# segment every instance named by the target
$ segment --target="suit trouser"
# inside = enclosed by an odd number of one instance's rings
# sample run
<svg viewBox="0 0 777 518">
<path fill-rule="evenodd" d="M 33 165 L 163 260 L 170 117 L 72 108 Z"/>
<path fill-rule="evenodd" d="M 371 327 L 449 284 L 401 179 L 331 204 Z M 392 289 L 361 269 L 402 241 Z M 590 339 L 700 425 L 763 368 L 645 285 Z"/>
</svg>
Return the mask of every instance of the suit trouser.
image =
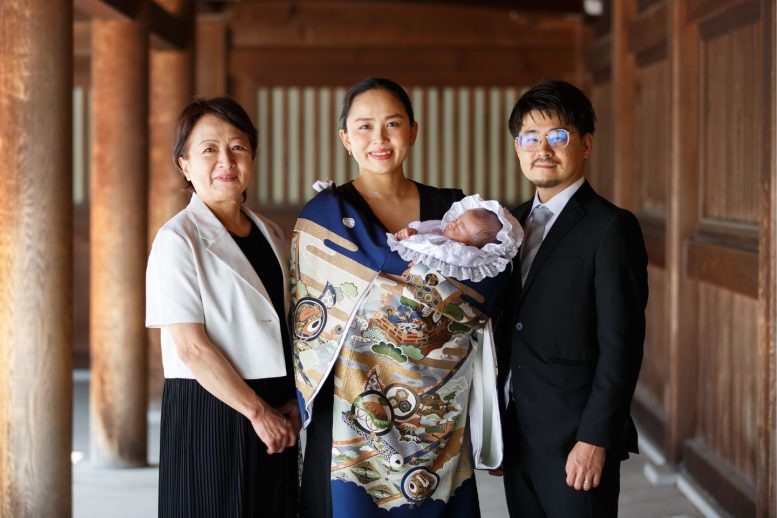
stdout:
<svg viewBox="0 0 777 518">
<path fill-rule="evenodd" d="M 620 459 L 607 456 L 599 487 L 588 491 L 578 490 L 566 485 L 566 457 L 556 456 L 543 453 L 530 445 L 518 422 L 514 401 L 511 403 L 504 415 L 504 483 L 508 508 L 511 517 L 562 518 L 572 517 L 579 518 L 608 518 L 617 516 L 620 481 Z"/>
</svg>

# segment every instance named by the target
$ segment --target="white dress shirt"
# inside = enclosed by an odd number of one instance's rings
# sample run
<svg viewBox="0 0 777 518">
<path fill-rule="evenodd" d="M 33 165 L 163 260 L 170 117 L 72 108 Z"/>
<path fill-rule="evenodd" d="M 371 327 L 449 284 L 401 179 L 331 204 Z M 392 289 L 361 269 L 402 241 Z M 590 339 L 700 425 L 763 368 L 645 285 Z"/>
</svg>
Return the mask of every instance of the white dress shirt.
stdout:
<svg viewBox="0 0 777 518">
<path fill-rule="evenodd" d="M 553 197 L 545 203 L 541 202 L 536 191 L 534 197 L 530 215 L 523 227 L 529 228 L 532 218 L 531 214 L 538 205 L 543 205 L 552 212 L 552 216 L 545 225 L 543 240 L 547 235 L 551 228 L 566 205 L 571 198 L 586 180 L 583 176 L 575 182 Z"/>
</svg>

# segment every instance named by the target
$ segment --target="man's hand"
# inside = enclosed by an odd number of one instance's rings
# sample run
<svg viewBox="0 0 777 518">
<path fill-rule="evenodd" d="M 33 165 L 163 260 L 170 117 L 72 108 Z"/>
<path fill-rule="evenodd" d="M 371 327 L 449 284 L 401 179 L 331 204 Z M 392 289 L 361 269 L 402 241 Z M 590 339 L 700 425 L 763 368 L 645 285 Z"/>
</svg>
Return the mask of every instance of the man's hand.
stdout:
<svg viewBox="0 0 777 518">
<path fill-rule="evenodd" d="M 419 232 L 415 229 L 411 228 L 407 227 L 409 228 L 404 228 L 394 234 L 394 238 L 398 240 L 402 240 L 408 238 L 409 236 L 417 234 Z"/>
<path fill-rule="evenodd" d="M 503 465 L 500 464 L 499 466 L 493 469 L 488 470 L 488 473 L 493 476 L 500 477 L 504 476 L 504 472 Z"/>
<path fill-rule="evenodd" d="M 599 486 L 602 472 L 605 460 L 606 452 L 604 448 L 580 441 L 578 441 L 569 454 L 567 460 L 565 469 L 566 473 L 566 481 L 567 485 L 577 490 L 582 489 L 586 491 Z"/>
</svg>

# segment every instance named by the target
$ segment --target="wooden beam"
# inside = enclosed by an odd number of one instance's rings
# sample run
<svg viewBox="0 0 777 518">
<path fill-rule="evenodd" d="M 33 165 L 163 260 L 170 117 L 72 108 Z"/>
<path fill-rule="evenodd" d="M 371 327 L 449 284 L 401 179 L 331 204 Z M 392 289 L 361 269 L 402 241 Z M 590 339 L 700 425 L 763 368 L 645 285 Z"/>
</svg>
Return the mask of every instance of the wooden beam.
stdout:
<svg viewBox="0 0 777 518">
<path fill-rule="evenodd" d="M 155 2 L 150 2 L 150 9 L 149 20 L 150 42 L 152 48 L 169 50 L 174 49 L 179 50 L 183 50 L 191 46 L 191 42 L 193 33 L 193 25 L 183 16 L 178 16 L 161 7 Z"/>
<path fill-rule="evenodd" d="M 704 19 L 699 25 L 700 33 L 705 40 L 710 40 L 720 35 L 728 33 L 737 29 L 758 23 L 761 19 L 761 7 L 758 0 L 748 0 L 737 4 L 728 6 L 715 14 Z"/>
<path fill-rule="evenodd" d="M 478 0 L 477 4 L 478 8 L 499 9 L 514 11 L 540 11 L 558 13 L 571 13 L 579 14 L 583 12 L 583 0 Z M 467 7 L 473 4 L 472 0 L 389 0 L 393 3 L 398 4 L 441 4 Z M 352 0 L 355 1 L 364 1 L 362 0 Z"/>
<path fill-rule="evenodd" d="M 389 77 L 408 86 L 438 85 L 461 86 L 528 86 L 546 77 L 555 77 L 573 81 L 575 76 L 574 50 L 570 48 L 562 51 L 546 50 L 524 53 L 502 49 L 465 50 L 431 49 L 414 50 L 374 49 L 359 50 L 345 49 L 340 51 L 283 49 L 269 50 L 236 50 L 231 53 L 229 72 L 233 77 L 248 77 L 260 86 L 288 86 L 295 85 L 324 86 L 338 86 L 347 85 L 369 76 Z"/>
<path fill-rule="evenodd" d="M 73 0 L 74 8 L 83 14 L 92 18 L 97 18 L 105 20 L 110 20 L 127 21 L 135 19 L 141 11 L 143 0 Z"/>
<path fill-rule="evenodd" d="M 184 19 L 173 14 L 159 5 L 159 3 L 151 0 L 74 0 L 75 7 L 85 15 L 93 19 L 120 21 L 132 21 L 141 15 L 143 4 L 147 1 L 149 10 L 149 25 L 151 44 L 154 48 L 171 49 L 183 49 L 189 46 L 192 38 L 192 31 Z M 84 21 L 80 21 L 75 25 L 83 25 Z"/>
<path fill-rule="evenodd" d="M 416 4 L 325 2 L 295 4 L 291 10 L 288 2 L 277 2 L 243 3 L 229 6 L 225 12 L 231 32 L 231 42 L 234 47 L 305 47 L 318 49 L 329 48 L 384 48 L 453 47 L 519 47 L 527 49 L 572 47 L 576 44 L 575 30 L 582 23 L 582 17 L 565 17 L 542 15 L 509 14 L 480 8 Z"/>
<path fill-rule="evenodd" d="M 758 249 L 741 248 L 698 238 L 686 241 L 686 272 L 689 277 L 755 299 L 758 295 Z"/>
<path fill-rule="evenodd" d="M 513 11 L 540 11 L 558 13 L 575 13 L 579 14 L 583 12 L 583 0 L 477 0 L 476 9 L 494 9 Z M 370 4 L 379 4 L 386 3 L 416 6 L 420 4 L 435 5 L 443 4 L 447 6 L 467 7 L 471 8 L 473 4 L 472 0 L 370 0 Z M 363 0 L 342 0 L 338 3 L 344 4 L 349 7 L 367 3 Z M 296 0 L 293 4 L 303 6 L 308 4 L 325 3 L 320 0 Z M 272 3 L 275 0 L 254 0 L 253 4 Z"/>
<path fill-rule="evenodd" d="M 753 4 L 757 5 L 760 0 L 686 0 L 688 17 L 688 22 L 697 22 L 710 16 L 713 16 L 727 10 L 735 17 L 737 9 L 744 9 L 746 12 Z"/>
</svg>

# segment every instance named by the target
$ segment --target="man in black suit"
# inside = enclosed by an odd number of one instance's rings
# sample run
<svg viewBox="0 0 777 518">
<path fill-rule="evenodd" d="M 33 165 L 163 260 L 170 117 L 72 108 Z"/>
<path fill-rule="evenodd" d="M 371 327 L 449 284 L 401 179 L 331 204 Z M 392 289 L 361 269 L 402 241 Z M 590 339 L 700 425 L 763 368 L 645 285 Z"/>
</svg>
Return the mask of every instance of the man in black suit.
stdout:
<svg viewBox="0 0 777 518">
<path fill-rule="evenodd" d="M 512 291 L 499 330 L 505 406 L 504 420 L 504 483 L 511 517 L 616 517 L 620 484 L 620 461 L 636 450 L 636 434 L 629 411 L 642 360 L 647 296 L 647 257 L 640 227 L 634 215 L 599 196 L 583 177 L 584 161 L 591 155 L 595 118 L 591 102 L 577 87 L 562 81 L 544 81 L 527 91 L 515 106 L 508 122 L 523 173 L 536 188 L 535 196 L 512 211 L 527 231 L 514 275 Z"/>
</svg>

